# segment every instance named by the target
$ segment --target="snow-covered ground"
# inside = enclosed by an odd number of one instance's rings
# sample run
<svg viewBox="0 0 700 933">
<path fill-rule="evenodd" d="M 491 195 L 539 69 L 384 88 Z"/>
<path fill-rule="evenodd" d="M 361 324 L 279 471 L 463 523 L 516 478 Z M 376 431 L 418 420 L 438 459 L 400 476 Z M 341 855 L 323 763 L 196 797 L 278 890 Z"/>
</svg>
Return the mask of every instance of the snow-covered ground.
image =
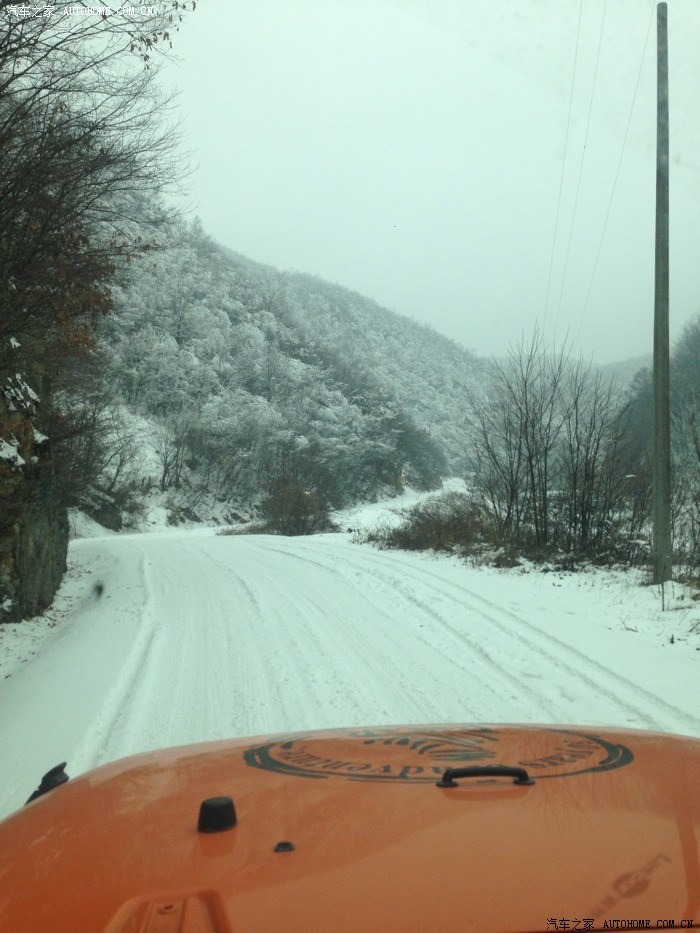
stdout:
<svg viewBox="0 0 700 933">
<path fill-rule="evenodd" d="M 292 539 L 269 536 L 220 536 L 211 528 L 164 529 L 142 534 L 111 534 L 77 517 L 69 553 L 70 569 L 53 608 L 39 619 L 0 627 L 0 817 L 21 805 L 47 769 L 66 759 L 70 776 L 118 757 L 158 747 L 218 738 L 338 726 L 411 722 L 539 722 L 648 728 L 700 736 L 700 605 L 677 586 L 667 590 L 667 610 L 662 613 L 658 589 L 640 586 L 637 575 L 606 571 L 571 574 L 469 567 L 456 559 L 378 550 L 359 541 L 355 532 Z M 385 503 L 339 515 L 340 526 L 353 529 L 389 520 Z M 393 506 L 411 504 L 409 494 Z"/>
</svg>

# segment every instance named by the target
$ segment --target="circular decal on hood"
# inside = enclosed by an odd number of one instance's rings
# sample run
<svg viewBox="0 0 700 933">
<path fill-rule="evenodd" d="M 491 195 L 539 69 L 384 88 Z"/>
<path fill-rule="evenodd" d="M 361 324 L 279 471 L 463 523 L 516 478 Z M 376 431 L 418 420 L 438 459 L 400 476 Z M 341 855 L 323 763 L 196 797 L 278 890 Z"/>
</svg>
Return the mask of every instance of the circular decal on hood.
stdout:
<svg viewBox="0 0 700 933">
<path fill-rule="evenodd" d="M 476 728 L 467 727 L 436 731 L 414 727 L 351 729 L 292 737 L 288 736 L 246 749 L 242 755 L 248 766 L 287 775 L 320 779 L 338 777 L 353 780 L 414 782 L 432 782 L 440 778 L 447 769 L 475 765 L 507 765 L 525 768 L 532 778 L 568 777 L 586 773 L 606 771 L 628 765 L 635 758 L 629 749 L 592 734 L 560 729 Z"/>
</svg>

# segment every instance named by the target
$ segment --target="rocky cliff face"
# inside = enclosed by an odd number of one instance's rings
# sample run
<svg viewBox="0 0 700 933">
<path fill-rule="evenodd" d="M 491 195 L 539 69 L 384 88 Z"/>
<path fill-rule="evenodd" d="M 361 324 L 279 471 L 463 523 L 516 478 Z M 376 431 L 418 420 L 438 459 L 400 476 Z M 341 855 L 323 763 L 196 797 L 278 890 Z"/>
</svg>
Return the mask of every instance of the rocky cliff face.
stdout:
<svg viewBox="0 0 700 933">
<path fill-rule="evenodd" d="M 13 544 L 12 577 L 10 581 L 14 590 L 15 619 L 33 616 L 47 608 L 51 603 L 65 573 L 69 533 L 67 511 L 56 488 L 52 470 L 47 470 L 32 490 L 30 501 L 26 502 L 16 526 Z"/>
<path fill-rule="evenodd" d="M 30 378 L 26 374 L 24 355 L 17 341 L 9 340 L 0 347 L 0 622 L 17 621 L 35 615 L 49 606 L 65 572 L 68 541 L 68 517 L 52 465 L 50 441 L 37 430 L 37 415 L 43 405 L 48 405 L 48 393 L 42 389 L 42 373 L 35 370 Z"/>
</svg>

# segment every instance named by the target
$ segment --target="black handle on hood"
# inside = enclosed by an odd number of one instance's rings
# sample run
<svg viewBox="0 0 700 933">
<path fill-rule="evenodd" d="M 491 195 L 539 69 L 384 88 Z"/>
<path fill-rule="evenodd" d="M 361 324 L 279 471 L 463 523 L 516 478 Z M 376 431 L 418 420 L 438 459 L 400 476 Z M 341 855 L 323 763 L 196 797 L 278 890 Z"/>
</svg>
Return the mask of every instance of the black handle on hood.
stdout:
<svg viewBox="0 0 700 933">
<path fill-rule="evenodd" d="M 441 780 L 436 785 L 440 787 L 454 787 L 458 786 L 456 778 L 513 776 L 515 779 L 513 783 L 520 785 L 530 785 L 536 783 L 529 776 L 525 769 L 517 767 L 495 765 L 493 766 L 476 766 L 453 769 L 449 769 L 445 771 Z"/>
</svg>

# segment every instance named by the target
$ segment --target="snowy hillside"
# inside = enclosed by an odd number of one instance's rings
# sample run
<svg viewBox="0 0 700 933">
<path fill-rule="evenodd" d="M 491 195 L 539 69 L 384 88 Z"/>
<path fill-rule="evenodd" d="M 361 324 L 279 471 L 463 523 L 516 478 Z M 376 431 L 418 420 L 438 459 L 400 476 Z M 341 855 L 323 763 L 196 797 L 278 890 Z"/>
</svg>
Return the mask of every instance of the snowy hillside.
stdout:
<svg viewBox="0 0 700 933">
<path fill-rule="evenodd" d="M 199 225 L 180 222 L 158 231 L 156 248 L 121 269 L 113 290 L 114 308 L 102 323 L 97 351 L 60 399 L 70 438 L 64 453 L 68 472 L 86 464 L 72 479 L 72 504 L 97 514 L 111 501 L 124 510 L 134 490 L 177 491 L 181 506 L 195 512 L 202 502 L 227 501 L 234 509 L 257 501 L 278 482 L 292 482 L 336 508 L 409 485 L 433 489 L 443 476 L 464 472 L 470 427 L 468 395 L 479 395 L 484 365 L 473 354 L 427 328 L 387 310 L 361 295 L 309 276 L 280 272 L 223 249 L 206 236 Z M 150 421 L 157 462 L 147 471 L 133 468 L 143 448 L 133 444 L 129 424 L 134 417 Z M 144 227 L 144 239 L 155 235 Z"/>
<path fill-rule="evenodd" d="M 357 533 L 295 538 L 264 536 L 217 536 L 212 529 L 165 529 L 147 534 L 90 536 L 100 530 L 81 519 L 69 555 L 69 570 L 53 609 L 33 621 L 0 627 L 0 816 L 20 806 L 46 770 L 66 759 L 70 776 L 125 755 L 164 746 L 228 737 L 363 724 L 451 722 L 537 722 L 638 727 L 700 736 L 700 606 L 674 586 L 669 610 L 662 614 L 657 589 L 638 586 L 634 574 L 610 571 L 575 574 L 508 571 L 470 567 L 457 560 L 381 551 L 357 542 Z M 341 518 L 354 528 L 392 519 L 379 505 L 347 512 Z"/>
</svg>

